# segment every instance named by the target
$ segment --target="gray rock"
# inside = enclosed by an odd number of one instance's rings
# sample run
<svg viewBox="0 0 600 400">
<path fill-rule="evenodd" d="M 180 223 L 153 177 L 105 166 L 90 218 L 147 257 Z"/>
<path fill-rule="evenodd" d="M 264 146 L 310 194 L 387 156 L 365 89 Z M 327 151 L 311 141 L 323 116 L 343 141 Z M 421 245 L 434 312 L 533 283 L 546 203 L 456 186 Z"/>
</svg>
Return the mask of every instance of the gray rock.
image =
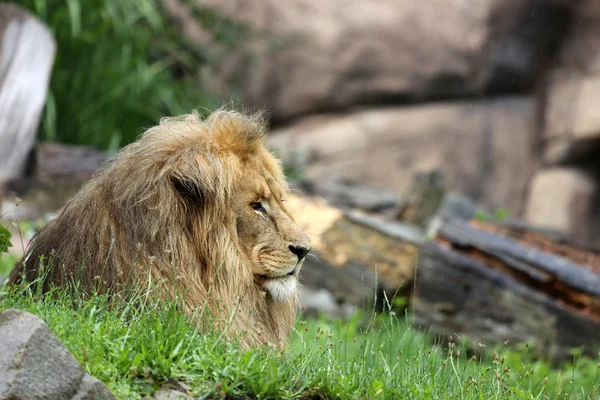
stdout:
<svg viewBox="0 0 600 400">
<path fill-rule="evenodd" d="M 593 241 L 593 230 L 594 208 L 597 195 L 600 191 L 598 183 L 585 171 L 570 167 L 556 167 L 541 170 L 537 173 L 532 181 L 524 219 L 532 224 L 565 232 L 578 241 L 586 243 Z"/>
<path fill-rule="evenodd" d="M 322 313 L 326 315 L 330 318 L 344 318 L 349 316 L 347 303 L 339 304 L 336 300 L 332 293 L 327 290 L 322 288 L 318 289 L 313 289 L 309 287 L 303 286 L 300 289 L 300 303 L 304 310 L 305 315 L 317 316 Z M 350 307 L 350 311 L 354 308 Z"/>
<path fill-rule="evenodd" d="M 43 321 L 32 314 L 14 309 L 9 309 L 0 313 L 0 380 L 0 400 L 25 400 L 102 399 L 115 399 L 103 383 L 90 376 L 86 375 L 83 369 L 75 359 L 53 334 Z"/>
<path fill-rule="evenodd" d="M 600 3 L 596 0 L 584 0 L 573 3 L 574 11 L 571 17 L 572 25 L 565 34 L 554 66 L 554 70 L 547 74 L 546 105 L 544 109 L 544 160 L 551 164 L 562 163 L 580 163 L 590 161 L 593 165 L 597 157 L 597 147 L 600 142 L 600 120 L 597 108 L 600 84 Z"/>
<path fill-rule="evenodd" d="M 317 181 L 328 175 L 336 174 L 346 179 L 357 181 L 408 197 L 414 189 L 414 182 L 425 177 L 425 192 L 439 192 L 435 170 L 443 173 L 443 186 L 445 190 L 458 192 L 491 210 L 505 208 L 513 215 L 521 215 L 530 179 L 536 167 L 534 143 L 535 103 L 528 97 L 509 97 L 475 101 L 441 102 L 418 105 L 354 110 L 344 114 L 312 115 L 272 131 L 267 140 L 269 147 L 280 156 L 284 163 L 301 170 L 303 178 L 310 181 Z M 432 184 L 427 184 L 428 176 Z"/>
<path fill-rule="evenodd" d="M 563 0 L 460 0 L 402 1 L 374 0 L 358 2 L 310 0 L 257 0 L 250 2 L 238 0 L 165 0 L 166 12 L 175 18 L 185 37 L 208 51 L 213 62 L 202 66 L 211 86 L 202 88 L 229 99 L 231 89 L 235 86 L 248 106 L 269 109 L 276 120 L 289 121 L 299 116 L 324 110 L 347 109 L 355 105 L 380 104 L 482 95 L 488 93 L 522 92 L 534 87 L 540 75 L 540 68 L 551 53 L 561 29 L 569 18 L 569 4 L 578 2 Z M 212 11 L 228 25 L 238 27 L 235 49 L 219 43 L 195 16 L 194 5 Z"/>
<path fill-rule="evenodd" d="M 85 373 L 78 391 L 72 399 L 73 400 L 110 400 L 115 398 L 113 395 L 103 382 Z"/>
</svg>

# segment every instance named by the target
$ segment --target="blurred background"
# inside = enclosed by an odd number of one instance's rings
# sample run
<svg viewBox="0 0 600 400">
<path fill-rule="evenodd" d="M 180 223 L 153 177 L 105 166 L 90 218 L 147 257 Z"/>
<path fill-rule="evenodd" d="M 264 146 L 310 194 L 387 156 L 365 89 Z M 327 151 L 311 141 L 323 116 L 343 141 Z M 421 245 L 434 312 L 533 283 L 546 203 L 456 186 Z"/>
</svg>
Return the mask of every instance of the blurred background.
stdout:
<svg viewBox="0 0 600 400">
<path fill-rule="evenodd" d="M 21 0 L 0 5 L 0 216 L 13 232 L 12 246 L 0 265 L 0 275 L 7 273 L 33 233 L 51 217 L 105 159 L 164 117 L 199 109 L 204 114 L 224 104 L 245 109 L 267 109 L 270 115 L 269 147 L 279 154 L 298 194 L 289 206 L 312 237 L 318 259 L 306 264 L 303 303 L 307 310 L 341 317 L 365 302 L 365 294 L 379 293 L 373 304 L 388 296 L 400 310 L 410 306 L 419 323 L 438 332 L 465 332 L 477 340 L 533 340 L 558 358 L 573 346 L 600 342 L 600 195 L 600 3 L 594 0 L 401 0 L 287 0 Z"/>
</svg>

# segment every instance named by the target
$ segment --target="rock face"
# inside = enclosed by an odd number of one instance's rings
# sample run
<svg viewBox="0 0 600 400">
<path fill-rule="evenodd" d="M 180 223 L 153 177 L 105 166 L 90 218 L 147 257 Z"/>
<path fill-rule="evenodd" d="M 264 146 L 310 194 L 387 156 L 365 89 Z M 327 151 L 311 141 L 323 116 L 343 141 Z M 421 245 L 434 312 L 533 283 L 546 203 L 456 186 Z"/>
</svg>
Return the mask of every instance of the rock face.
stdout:
<svg viewBox="0 0 600 400">
<path fill-rule="evenodd" d="M 405 202 L 415 175 L 442 171 L 446 189 L 465 195 L 492 212 L 499 208 L 508 209 L 512 217 L 522 217 L 532 176 L 541 166 L 575 165 L 599 182 L 600 118 L 600 3 L 596 0 L 494 0 L 372 1 L 264 0 L 163 0 L 168 12 L 180 26 L 183 34 L 201 47 L 208 61 L 202 72 L 216 94 L 226 88 L 225 97 L 240 97 L 245 106 L 265 108 L 271 112 L 275 128 L 271 144 L 286 160 L 304 171 L 317 191 L 328 176 L 335 175 L 395 192 Z M 600 202 L 585 218 L 597 221 L 591 232 L 600 232 Z M 339 202 L 353 203 L 338 193 L 328 193 Z M 556 226 L 555 221 L 543 221 L 537 216 L 539 224 Z M 564 212 L 559 204 L 553 205 L 557 215 Z M 583 231 L 578 237 L 591 236 Z"/>
<path fill-rule="evenodd" d="M 86 374 L 83 369 L 75 359 L 53 334 L 45 323 L 40 319 L 29 313 L 13 309 L 8 309 L 0 313 L 0 370 L 0 399 L 13 400 L 61 400 L 65 399 L 82 400 L 111 400 L 115 398 L 104 384 L 98 380 Z"/>
<path fill-rule="evenodd" d="M 545 141 L 547 145 L 544 152 L 545 161 L 551 164 L 572 162 L 587 164 L 585 160 L 593 157 L 600 145 L 600 115 L 596 109 L 600 101 L 600 74 L 588 76 L 562 75 L 566 72 L 557 72 L 554 76 L 555 80 L 549 89 L 548 106 L 546 113 L 546 120 Z"/>
<path fill-rule="evenodd" d="M 210 74 L 215 87 L 231 89 L 237 83 L 246 104 L 269 109 L 276 120 L 288 120 L 299 115 L 363 104 L 459 97 L 499 92 L 514 93 L 533 86 L 538 72 L 567 19 L 567 0 L 460 0 L 448 2 L 444 0 L 391 2 L 386 0 L 349 1 L 292 0 L 288 1 L 264 0 L 249 2 L 241 0 L 193 0 L 200 10 L 213 10 L 226 19 L 230 30 L 241 24 L 247 28 L 236 36 L 242 43 L 237 49 L 222 45 L 217 50 L 212 38 L 193 17 L 188 3 L 180 0 L 164 0 L 168 10 L 181 25 L 185 36 L 210 51 L 210 56 L 217 66 Z"/>
<path fill-rule="evenodd" d="M 593 224 L 590 218 L 593 213 L 594 202 L 598 193 L 598 187 L 592 178 L 581 171 L 573 168 L 551 168 L 537 172 L 533 180 L 525 213 L 525 219 L 534 224 L 550 228 L 554 228 L 567 233 L 580 241 L 588 243 L 592 241 Z"/>
<path fill-rule="evenodd" d="M 572 18 L 574 22 L 572 28 L 566 37 L 558 56 L 558 63 L 552 74 L 548 91 L 548 106 L 545 113 L 545 138 L 547 145 L 544 155 L 547 161 L 553 163 L 576 160 L 583 155 L 589 155 L 591 151 L 597 150 L 600 143 L 600 114 L 597 109 L 600 102 L 600 3 L 594 0 L 585 0 L 580 2 Z"/>
<path fill-rule="evenodd" d="M 528 183 L 535 167 L 532 133 L 535 127 L 535 106 L 529 98 L 514 97 L 470 103 L 440 103 L 409 107 L 401 107 L 356 111 L 346 115 L 324 115 L 310 117 L 273 132 L 268 143 L 286 162 L 301 169 L 308 180 L 318 180 L 332 174 L 366 182 L 407 195 L 416 174 L 438 170 L 444 174 L 446 189 L 463 193 L 490 209 L 505 208 L 513 215 L 520 215 Z"/>
</svg>

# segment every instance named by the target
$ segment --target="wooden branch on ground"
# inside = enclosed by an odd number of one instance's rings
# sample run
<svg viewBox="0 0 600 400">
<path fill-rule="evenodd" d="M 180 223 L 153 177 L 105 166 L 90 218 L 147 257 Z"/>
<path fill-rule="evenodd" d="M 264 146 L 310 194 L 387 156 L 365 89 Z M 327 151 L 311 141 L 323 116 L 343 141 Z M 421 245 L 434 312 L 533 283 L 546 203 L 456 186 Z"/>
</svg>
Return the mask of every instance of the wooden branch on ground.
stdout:
<svg viewBox="0 0 600 400">
<path fill-rule="evenodd" d="M 600 344 L 600 255 L 576 249 L 564 243 L 556 243 L 538 233 L 516 233 L 507 228 L 478 222 L 450 221 L 441 226 L 434 241 L 426 243 L 420 251 L 414 303 L 415 319 L 419 325 L 433 327 L 434 333 L 465 335 L 474 341 L 502 343 L 508 339 L 511 343 L 532 342 L 543 353 L 555 359 L 569 358 L 572 347 L 583 347 L 588 354 L 594 355 Z"/>
</svg>

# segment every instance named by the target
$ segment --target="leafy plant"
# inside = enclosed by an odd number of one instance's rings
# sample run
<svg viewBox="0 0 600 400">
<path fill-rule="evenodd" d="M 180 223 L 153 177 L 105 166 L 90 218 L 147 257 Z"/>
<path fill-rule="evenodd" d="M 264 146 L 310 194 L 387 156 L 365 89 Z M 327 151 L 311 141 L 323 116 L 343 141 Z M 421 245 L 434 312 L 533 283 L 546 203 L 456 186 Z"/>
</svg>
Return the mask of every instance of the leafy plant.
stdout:
<svg viewBox="0 0 600 400">
<path fill-rule="evenodd" d="M 9 247 L 13 246 L 12 245 L 10 241 L 12 235 L 4 225 L 0 224 L 0 254 L 7 252 Z"/>
<path fill-rule="evenodd" d="M 507 209 L 503 208 L 500 208 L 496 210 L 495 216 L 498 221 L 505 221 L 509 216 L 509 212 Z"/>
<path fill-rule="evenodd" d="M 11 241 L 12 233 L 0 222 L 0 287 L 4 277 L 7 276 L 10 271 L 14 265 L 15 257 L 10 254 L 6 255 L 3 253 L 7 253 L 9 248 L 12 246 Z"/>
<path fill-rule="evenodd" d="M 47 23 L 57 42 L 57 52 L 47 102 L 40 134 L 41 139 L 68 143 L 91 145 L 104 149 L 115 149 L 134 140 L 144 129 L 157 123 L 162 116 L 186 113 L 198 107 L 215 108 L 216 102 L 204 95 L 198 82 L 193 78 L 201 61 L 201 53 L 184 41 L 174 24 L 169 22 L 160 2 L 153 0 L 22 0 L 18 2 Z"/>
</svg>

